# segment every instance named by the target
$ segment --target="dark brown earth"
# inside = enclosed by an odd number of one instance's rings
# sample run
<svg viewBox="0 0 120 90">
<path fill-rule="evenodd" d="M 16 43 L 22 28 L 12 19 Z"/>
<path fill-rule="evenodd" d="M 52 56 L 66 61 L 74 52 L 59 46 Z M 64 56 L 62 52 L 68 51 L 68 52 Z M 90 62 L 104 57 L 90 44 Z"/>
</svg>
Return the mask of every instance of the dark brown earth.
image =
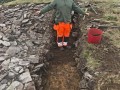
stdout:
<svg viewBox="0 0 120 90">
<path fill-rule="evenodd" d="M 76 41 L 78 36 L 76 34 L 76 37 L 74 37 L 70 36 L 69 43 L 69 45 L 73 48 L 69 49 L 65 48 L 65 50 L 64 51 L 60 51 L 58 48 L 54 48 L 50 50 L 50 53 L 52 53 L 54 57 L 53 58 L 52 60 L 48 61 L 49 64 L 47 72 L 48 71 L 47 75 L 46 73 L 44 77 L 45 79 L 46 77 L 46 82 L 44 86 L 44 90 L 79 90 L 80 86 L 79 88 L 80 78 L 79 73 L 77 68 L 76 65 L 78 64 L 76 64 L 74 56 L 75 50 L 73 43 Z M 73 32 L 77 32 L 76 33 L 80 32 L 79 27 L 78 25 L 74 24 L 73 25 L 73 29 L 71 33 Z M 54 38 L 55 40 L 52 42 L 56 41 L 56 35 Z M 73 17 L 79 17 L 76 15 Z M 52 33 L 55 35 L 55 32 Z M 75 18 L 77 19 L 79 18 Z"/>
<path fill-rule="evenodd" d="M 46 75 L 47 79 L 47 82 L 45 87 L 44 90 L 78 90 L 79 88 L 79 83 L 80 79 L 79 75 L 77 71 L 77 68 L 75 66 L 75 62 L 73 56 L 74 52 L 73 54 L 73 50 L 67 50 L 61 51 L 57 49 L 53 49 L 55 50 L 52 50 L 53 55 L 54 53 L 54 58 L 51 62 L 50 60 L 50 64 L 47 76 Z"/>
</svg>

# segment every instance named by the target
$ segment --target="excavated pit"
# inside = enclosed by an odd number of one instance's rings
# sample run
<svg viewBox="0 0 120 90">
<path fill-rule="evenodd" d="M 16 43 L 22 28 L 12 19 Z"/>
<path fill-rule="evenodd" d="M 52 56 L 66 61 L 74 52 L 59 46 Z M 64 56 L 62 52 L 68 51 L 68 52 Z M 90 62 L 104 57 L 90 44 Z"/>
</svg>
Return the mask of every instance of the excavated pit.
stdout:
<svg viewBox="0 0 120 90">
<path fill-rule="evenodd" d="M 54 54 L 54 58 L 49 62 L 49 66 L 48 73 L 43 77 L 47 79 L 47 81 L 45 85 L 44 90 L 77 90 L 79 89 L 79 85 L 80 79 L 76 66 L 74 58 L 73 59 L 74 54 L 73 50 L 68 50 L 60 51 L 57 49 L 53 49 L 49 52 L 52 52 Z"/>
<path fill-rule="evenodd" d="M 43 76 L 43 88 L 44 86 L 43 90 L 79 90 L 80 88 L 80 84 L 79 86 L 80 80 L 80 76 L 74 56 L 76 49 L 74 43 L 79 39 L 77 39 L 80 35 L 77 34 L 80 32 L 79 24 L 77 24 L 73 23 L 73 29 L 71 33 L 70 40 L 69 38 L 69 43 L 72 48 L 70 49 L 65 48 L 65 50 L 64 51 L 58 50 L 60 49 L 53 44 L 53 46 L 51 48 L 49 54 L 48 52 L 49 58 L 47 62 L 49 63 L 49 64 L 46 70 L 46 71 Z M 76 20 L 77 22 L 78 20 L 79 19 L 75 17 L 78 17 L 77 13 L 76 15 L 73 15 L 72 19 Z M 56 42 L 54 42 L 56 38 L 55 33 L 53 30 L 54 41 L 52 42 L 54 43 Z"/>
</svg>

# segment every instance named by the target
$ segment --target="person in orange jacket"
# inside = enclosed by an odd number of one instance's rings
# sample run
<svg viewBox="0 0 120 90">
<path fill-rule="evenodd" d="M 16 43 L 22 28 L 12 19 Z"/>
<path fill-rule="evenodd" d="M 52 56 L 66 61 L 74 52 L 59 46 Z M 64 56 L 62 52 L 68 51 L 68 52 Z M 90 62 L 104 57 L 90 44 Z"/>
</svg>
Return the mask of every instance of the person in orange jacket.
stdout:
<svg viewBox="0 0 120 90">
<path fill-rule="evenodd" d="M 53 27 L 55 31 L 56 29 L 57 33 L 57 43 L 58 47 L 62 48 L 67 46 L 68 44 L 68 42 L 70 34 L 72 28 L 71 19 L 71 12 L 74 11 L 80 13 L 78 14 L 89 15 L 89 13 L 86 13 L 80 9 L 81 8 L 77 6 L 73 0 L 55 0 L 49 4 L 43 8 L 43 9 L 36 12 L 37 16 L 38 14 L 40 15 L 45 13 L 53 9 L 54 9 L 56 10 L 55 15 L 55 23 Z"/>
</svg>

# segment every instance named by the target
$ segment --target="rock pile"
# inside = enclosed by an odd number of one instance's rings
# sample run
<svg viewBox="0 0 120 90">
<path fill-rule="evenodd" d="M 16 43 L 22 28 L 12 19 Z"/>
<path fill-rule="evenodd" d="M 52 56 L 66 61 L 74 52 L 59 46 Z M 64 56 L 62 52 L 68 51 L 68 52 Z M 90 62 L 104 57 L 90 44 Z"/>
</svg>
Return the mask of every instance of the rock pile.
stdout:
<svg viewBox="0 0 120 90">
<path fill-rule="evenodd" d="M 39 86 L 40 90 L 42 90 L 41 82 L 42 82 L 42 78 L 40 78 L 40 77 L 42 74 L 40 71 L 38 76 L 35 72 L 40 70 L 42 66 L 43 67 L 44 67 L 45 55 L 49 50 L 50 43 L 51 37 L 51 32 L 49 27 L 49 23 L 51 15 L 47 13 L 47 14 L 40 16 L 34 16 L 32 13 L 34 8 L 41 8 L 45 5 L 43 4 L 38 5 L 32 4 L 22 4 L 24 5 L 8 6 L 1 6 L 0 9 L 0 90 L 36 90 L 35 85 L 34 86 L 35 82 L 33 81 L 39 77 Z"/>
</svg>

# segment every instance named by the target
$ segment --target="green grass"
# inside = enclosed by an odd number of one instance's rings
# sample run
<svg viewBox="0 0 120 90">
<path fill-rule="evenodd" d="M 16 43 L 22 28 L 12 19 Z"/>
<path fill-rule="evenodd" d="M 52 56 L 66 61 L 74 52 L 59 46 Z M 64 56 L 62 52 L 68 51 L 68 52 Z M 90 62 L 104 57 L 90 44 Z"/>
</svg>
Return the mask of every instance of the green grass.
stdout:
<svg viewBox="0 0 120 90">
<path fill-rule="evenodd" d="M 25 3 L 48 3 L 52 1 L 53 0 L 16 0 L 12 1 L 4 4 L 7 5 L 12 5 Z"/>
<path fill-rule="evenodd" d="M 88 68 L 92 69 L 90 70 L 94 70 L 99 67 L 100 67 L 101 63 L 97 60 L 96 61 L 93 57 L 89 57 L 88 59 L 87 57 L 87 64 L 86 64 Z"/>
<path fill-rule="evenodd" d="M 119 23 L 120 19 L 120 11 L 119 7 L 114 7 L 120 3 L 120 1 L 118 0 L 104 0 L 106 2 L 100 3 L 98 5 L 100 8 L 104 13 L 102 19 L 106 21 L 108 21 L 112 23 L 113 22 L 117 24 L 118 25 L 120 25 L 120 21 Z M 97 1 L 99 0 L 94 0 Z M 103 1 L 103 0 L 102 0 L 102 1 Z"/>
<path fill-rule="evenodd" d="M 120 2 L 119 0 L 89 0 L 95 2 L 97 1 L 100 2 Z"/>
<path fill-rule="evenodd" d="M 95 45 L 91 44 L 88 44 L 86 43 L 87 48 L 83 50 L 83 52 L 81 54 L 87 61 L 86 65 L 89 69 L 94 71 L 96 68 L 100 67 L 101 63 L 97 58 L 97 60 L 93 57 L 92 53 L 93 53 L 95 49 Z"/>
<path fill-rule="evenodd" d="M 105 19 L 109 21 L 118 21 L 117 16 L 112 14 L 111 15 L 109 14 L 105 14 L 104 19 Z"/>
<path fill-rule="evenodd" d="M 104 33 L 104 37 L 108 37 L 109 38 L 111 43 L 118 48 L 120 48 L 120 30 L 118 29 L 110 29 Z"/>
</svg>

